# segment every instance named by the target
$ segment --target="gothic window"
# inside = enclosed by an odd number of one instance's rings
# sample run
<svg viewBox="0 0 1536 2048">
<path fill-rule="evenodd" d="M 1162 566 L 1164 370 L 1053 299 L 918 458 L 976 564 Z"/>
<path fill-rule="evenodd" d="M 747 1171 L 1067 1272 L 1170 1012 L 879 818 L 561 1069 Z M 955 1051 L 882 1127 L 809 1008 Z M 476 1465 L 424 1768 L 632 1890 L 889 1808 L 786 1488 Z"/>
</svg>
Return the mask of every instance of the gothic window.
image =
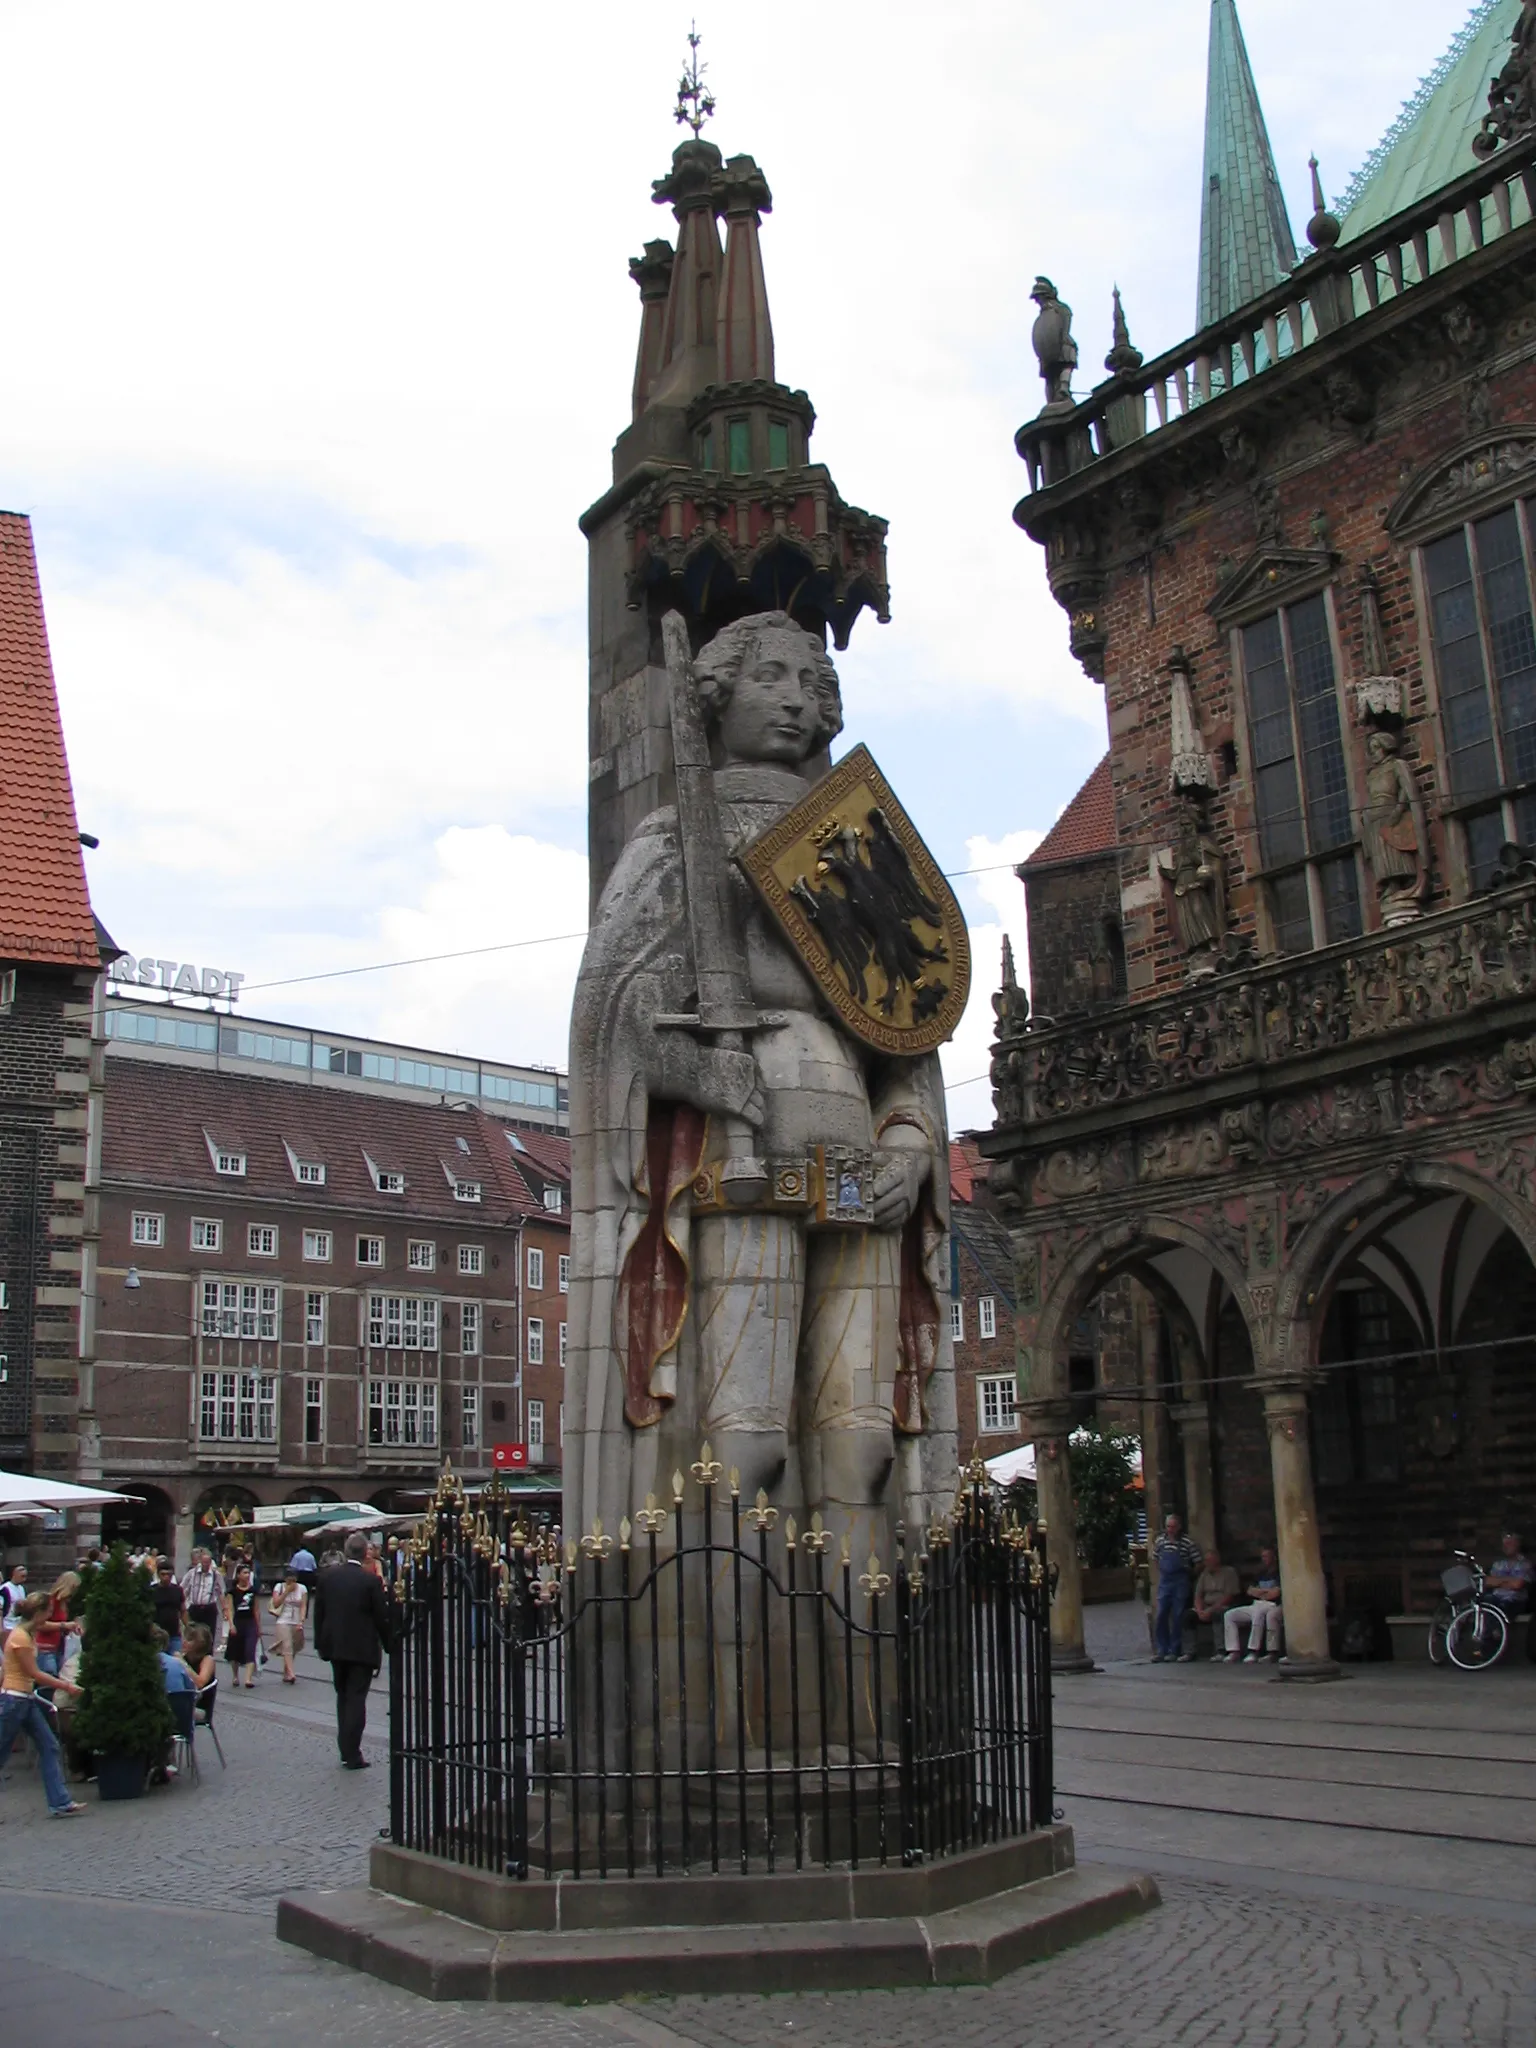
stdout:
<svg viewBox="0 0 1536 2048">
<path fill-rule="evenodd" d="M 1428 543 L 1422 554 L 1451 796 L 1460 808 L 1473 888 L 1486 888 L 1504 841 L 1536 842 L 1536 635 L 1532 614 L 1532 503 L 1526 500 Z"/>
<path fill-rule="evenodd" d="M 768 467 L 772 472 L 789 468 L 789 429 L 786 422 L 771 419 L 768 428 Z"/>
<path fill-rule="evenodd" d="M 751 443 L 750 420 L 745 418 L 730 419 L 727 424 L 727 450 L 729 471 L 733 474 L 748 474 L 751 469 Z"/>
<path fill-rule="evenodd" d="M 1262 617 L 1242 630 L 1242 664 L 1246 681 L 1261 859 L 1275 939 L 1280 952 L 1297 952 L 1356 936 L 1361 930 L 1360 890 L 1336 675 L 1325 598 L 1320 594 Z"/>
</svg>

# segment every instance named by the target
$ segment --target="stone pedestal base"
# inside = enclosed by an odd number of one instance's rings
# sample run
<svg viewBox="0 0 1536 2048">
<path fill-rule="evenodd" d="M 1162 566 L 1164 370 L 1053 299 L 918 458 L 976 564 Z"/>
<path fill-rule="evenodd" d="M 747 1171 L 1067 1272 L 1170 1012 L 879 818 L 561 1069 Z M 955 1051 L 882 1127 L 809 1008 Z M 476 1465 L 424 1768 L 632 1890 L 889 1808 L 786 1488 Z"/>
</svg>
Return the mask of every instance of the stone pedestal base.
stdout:
<svg viewBox="0 0 1536 2048">
<path fill-rule="evenodd" d="M 1050 1668 L 1053 1675 L 1080 1675 L 1095 1672 L 1100 1668 L 1086 1651 L 1058 1651 L 1053 1644 Z"/>
<path fill-rule="evenodd" d="M 1152 1878 L 1076 1869 L 1071 1828 L 1055 1826 L 1017 1840 L 910 1869 L 843 1869 L 653 1878 L 505 1879 L 381 1844 L 372 1851 L 372 1888 L 304 1893 L 278 1902 L 278 1938 L 436 2000 L 610 2000 L 633 1994 L 854 1989 L 988 1982 L 1150 1909 L 1161 1901 Z"/>
</svg>

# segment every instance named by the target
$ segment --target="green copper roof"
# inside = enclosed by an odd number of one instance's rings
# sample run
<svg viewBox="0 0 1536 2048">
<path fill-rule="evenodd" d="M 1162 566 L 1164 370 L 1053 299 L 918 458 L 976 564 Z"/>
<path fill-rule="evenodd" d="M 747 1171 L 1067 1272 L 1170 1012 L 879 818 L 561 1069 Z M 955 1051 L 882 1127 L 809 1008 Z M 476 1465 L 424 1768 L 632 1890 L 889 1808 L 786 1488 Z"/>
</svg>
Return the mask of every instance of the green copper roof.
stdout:
<svg viewBox="0 0 1536 2048">
<path fill-rule="evenodd" d="M 1202 330 L 1281 282 L 1296 265 L 1297 253 L 1234 0 L 1212 0 L 1197 323 Z"/>
<path fill-rule="evenodd" d="M 1488 107 L 1488 86 L 1509 55 L 1510 38 L 1521 10 L 1521 0 L 1479 0 L 1436 67 L 1423 81 L 1335 206 L 1346 240 L 1362 234 L 1476 167 L 1470 144 Z"/>
</svg>

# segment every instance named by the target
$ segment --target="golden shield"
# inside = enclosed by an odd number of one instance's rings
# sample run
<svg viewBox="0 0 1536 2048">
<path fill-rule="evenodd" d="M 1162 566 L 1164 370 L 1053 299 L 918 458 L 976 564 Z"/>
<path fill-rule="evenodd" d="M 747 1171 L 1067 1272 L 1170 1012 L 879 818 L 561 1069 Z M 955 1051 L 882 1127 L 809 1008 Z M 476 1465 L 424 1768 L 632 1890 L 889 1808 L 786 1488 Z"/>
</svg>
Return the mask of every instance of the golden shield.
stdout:
<svg viewBox="0 0 1536 2048">
<path fill-rule="evenodd" d="M 839 1019 L 862 1041 L 881 1052 L 909 1056 L 933 1050 L 950 1038 L 965 1009 L 971 979 L 968 931 L 954 894 L 864 745 L 859 745 L 780 821 L 740 855 L 741 864 Z"/>
</svg>

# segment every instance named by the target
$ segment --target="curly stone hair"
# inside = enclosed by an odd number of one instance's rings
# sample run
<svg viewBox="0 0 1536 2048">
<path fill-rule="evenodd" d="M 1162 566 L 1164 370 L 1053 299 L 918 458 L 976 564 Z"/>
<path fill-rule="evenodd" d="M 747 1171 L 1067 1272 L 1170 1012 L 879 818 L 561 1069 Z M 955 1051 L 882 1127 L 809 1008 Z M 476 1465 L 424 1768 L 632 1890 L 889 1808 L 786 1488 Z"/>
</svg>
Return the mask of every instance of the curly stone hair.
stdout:
<svg viewBox="0 0 1536 2048">
<path fill-rule="evenodd" d="M 817 679 L 817 694 L 821 710 L 818 744 L 828 743 L 842 731 L 843 721 L 838 674 L 822 643 L 783 610 L 751 614 L 726 626 L 705 646 L 695 662 L 695 672 L 703 714 L 710 725 L 716 727 L 740 676 L 755 657 L 764 633 L 785 633 L 799 637 L 808 648 Z"/>
</svg>

